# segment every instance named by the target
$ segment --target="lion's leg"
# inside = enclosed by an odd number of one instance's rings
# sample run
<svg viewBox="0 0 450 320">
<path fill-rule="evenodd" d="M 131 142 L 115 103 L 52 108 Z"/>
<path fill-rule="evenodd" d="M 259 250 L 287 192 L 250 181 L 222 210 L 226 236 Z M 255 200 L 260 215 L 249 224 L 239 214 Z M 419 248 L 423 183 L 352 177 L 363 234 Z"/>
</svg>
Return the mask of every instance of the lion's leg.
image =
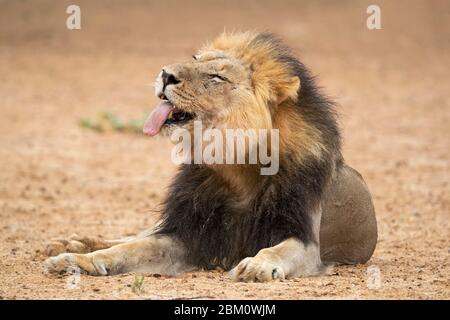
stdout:
<svg viewBox="0 0 450 320">
<path fill-rule="evenodd" d="M 321 257 L 324 262 L 343 264 L 351 264 L 366 263 L 371 257 L 375 249 L 377 242 L 377 224 L 375 210 L 370 192 L 361 175 L 355 170 L 345 165 L 337 171 L 335 176 L 325 191 L 322 204 L 323 210 L 320 234 Z"/>
<path fill-rule="evenodd" d="M 130 272 L 146 272 L 170 275 L 185 271 L 192 270 L 185 261 L 185 251 L 181 243 L 166 235 L 153 235 L 148 237 L 133 240 L 104 249 L 85 254 L 65 253 L 47 259 L 45 265 L 50 272 L 64 272 L 71 268 L 80 268 L 80 271 L 92 275 L 109 275 Z"/>
<path fill-rule="evenodd" d="M 87 253 L 95 251 L 109 248 L 113 246 L 149 236 L 154 232 L 156 226 L 144 231 L 135 236 L 120 238 L 122 239 L 107 240 L 99 237 L 95 237 L 79 236 L 75 234 L 71 236 L 67 239 L 55 239 L 49 242 L 46 247 L 46 251 L 48 256 L 55 256 L 65 252 L 72 253 Z"/>
<path fill-rule="evenodd" d="M 87 253 L 92 252 L 98 250 L 109 248 L 115 245 L 119 244 L 124 243 L 133 239 L 134 237 L 112 240 L 108 240 L 97 237 L 82 237 L 75 234 L 67 239 L 55 239 L 49 242 L 46 247 L 46 251 L 48 256 L 55 256 L 65 252 L 72 253 Z"/>
<path fill-rule="evenodd" d="M 320 213 L 315 213 L 313 217 L 313 232 L 315 240 L 308 243 L 304 243 L 296 238 L 290 238 L 273 247 L 265 248 L 259 251 L 256 256 L 243 259 L 231 272 L 233 279 L 237 281 L 258 281 L 262 282 L 276 279 L 293 278 L 303 276 L 311 276 L 324 273 L 328 269 L 323 266 L 320 256 L 319 238 L 320 224 Z"/>
</svg>

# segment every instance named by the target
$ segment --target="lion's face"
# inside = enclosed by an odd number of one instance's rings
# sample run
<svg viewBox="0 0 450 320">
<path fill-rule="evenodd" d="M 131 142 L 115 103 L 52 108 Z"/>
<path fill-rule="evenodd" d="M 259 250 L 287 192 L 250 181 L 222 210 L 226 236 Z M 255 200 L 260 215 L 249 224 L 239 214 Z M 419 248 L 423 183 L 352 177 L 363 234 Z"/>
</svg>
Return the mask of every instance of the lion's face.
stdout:
<svg viewBox="0 0 450 320">
<path fill-rule="evenodd" d="M 160 132 L 168 136 L 175 128 L 183 128 L 192 131 L 194 119 L 202 122 L 203 127 L 214 128 L 268 129 L 272 128 L 272 119 L 275 107 L 288 98 L 296 98 L 300 82 L 282 62 L 277 60 L 274 44 L 259 42 L 257 34 L 249 33 L 231 35 L 223 35 L 211 44 L 205 47 L 196 54 L 191 61 L 164 66 L 157 78 L 155 84 L 155 93 L 162 101 L 153 111 L 146 123 L 144 130 L 146 134 L 153 136 Z"/>
<path fill-rule="evenodd" d="M 251 82 L 248 72 L 240 62 L 222 52 L 210 51 L 195 55 L 192 61 L 165 66 L 157 77 L 155 85 L 155 92 L 158 97 L 163 100 L 156 110 L 160 108 L 163 113 L 170 111 L 161 128 L 161 132 L 168 134 L 175 128 L 192 128 L 192 120 L 200 120 L 204 126 L 217 127 L 225 120 L 226 115 L 238 106 L 243 97 L 252 95 Z"/>
</svg>

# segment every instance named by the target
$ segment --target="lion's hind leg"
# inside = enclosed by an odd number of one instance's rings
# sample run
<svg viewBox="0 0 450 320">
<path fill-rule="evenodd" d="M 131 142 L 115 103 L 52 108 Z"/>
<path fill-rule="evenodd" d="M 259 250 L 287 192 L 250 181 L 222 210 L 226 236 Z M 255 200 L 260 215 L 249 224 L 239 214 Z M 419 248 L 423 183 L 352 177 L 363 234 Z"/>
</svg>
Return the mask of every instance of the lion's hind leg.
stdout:
<svg viewBox="0 0 450 320">
<path fill-rule="evenodd" d="M 126 237 L 119 239 L 110 240 L 104 239 L 100 237 L 94 237 L 80 236 L 75 234 L 66 239 L 54 239 L 47 243 L 46 248 L 46 252 L 48 256 L 55 256 L 64 253 L 87 253 L 95 251 L 109 248 L 113 246 L 131 241 L 138 239 L 147 237 L 153 234 L 158 225 L 157 223 L 156 225 L 152 227 L 141 232 L 135 236 Z"/>
<path fill-rule="evenodd" d="M 114 240 L 109 240 L 103 239 L 99 237 L 93 237 L 79 236 L 75 234 L 66 239 L 55 239 L 50 241 L 46 246 L 46 252 L 48 256 L 54 256 L 58 255 L 62 253 L 87 253 L 103 249 L 106 249 L 118 244 L 124 243 L 132 240 L 136 237 L 131 237 Z"/>
</svg>

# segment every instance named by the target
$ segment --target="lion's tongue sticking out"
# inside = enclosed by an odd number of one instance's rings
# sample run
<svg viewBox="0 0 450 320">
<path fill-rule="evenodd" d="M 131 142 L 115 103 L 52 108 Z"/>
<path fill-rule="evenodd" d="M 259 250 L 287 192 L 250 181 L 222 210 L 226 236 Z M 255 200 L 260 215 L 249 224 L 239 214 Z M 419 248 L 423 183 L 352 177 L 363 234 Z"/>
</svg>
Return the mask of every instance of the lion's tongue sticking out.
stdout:
<svg viewBox="0 0 450 320">
<path fill-rule="evenodd" d="M 173 105 L 167 101 L 163 101 L 151 112 L 144 125 L 143 131 L 146 135 L 153 136 L 159 133 L 162 126 L 167 119 L 169 115 L 173 108 Z"/>
</svg>

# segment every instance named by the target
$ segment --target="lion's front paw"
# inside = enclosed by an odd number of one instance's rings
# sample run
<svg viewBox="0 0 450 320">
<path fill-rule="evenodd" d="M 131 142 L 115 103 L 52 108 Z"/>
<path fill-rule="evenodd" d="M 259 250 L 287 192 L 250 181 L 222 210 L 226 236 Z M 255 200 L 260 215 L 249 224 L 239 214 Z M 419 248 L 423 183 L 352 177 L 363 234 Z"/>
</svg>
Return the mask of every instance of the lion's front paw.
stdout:
<svg viewBox="0 0 450 320">
<path fill-rule="evenodd" d="M 264 282 L 269 281 L 275 279 L 284 279 L 285 275 L 283 269 L 279 266 L 275 264 L 271 261 L 262 257 L 254 256 L 256 257 L 249 257 L 242 260 L 235 268 L 230 271 L 231 275 L 235 281 L 254 282 Z"/>
<path fill-rule="evenodd" d="M 48 258 L 44 263 L 46 268 L 49 273 L 70 273 L 77 269 L 81 273 L 92 275 L 107 275 L 111 267 L 112 263 L 111 259 L 104 255 L 100 254 L 82 254 L 64 253 L 57 256 Z"/>
</svg>

